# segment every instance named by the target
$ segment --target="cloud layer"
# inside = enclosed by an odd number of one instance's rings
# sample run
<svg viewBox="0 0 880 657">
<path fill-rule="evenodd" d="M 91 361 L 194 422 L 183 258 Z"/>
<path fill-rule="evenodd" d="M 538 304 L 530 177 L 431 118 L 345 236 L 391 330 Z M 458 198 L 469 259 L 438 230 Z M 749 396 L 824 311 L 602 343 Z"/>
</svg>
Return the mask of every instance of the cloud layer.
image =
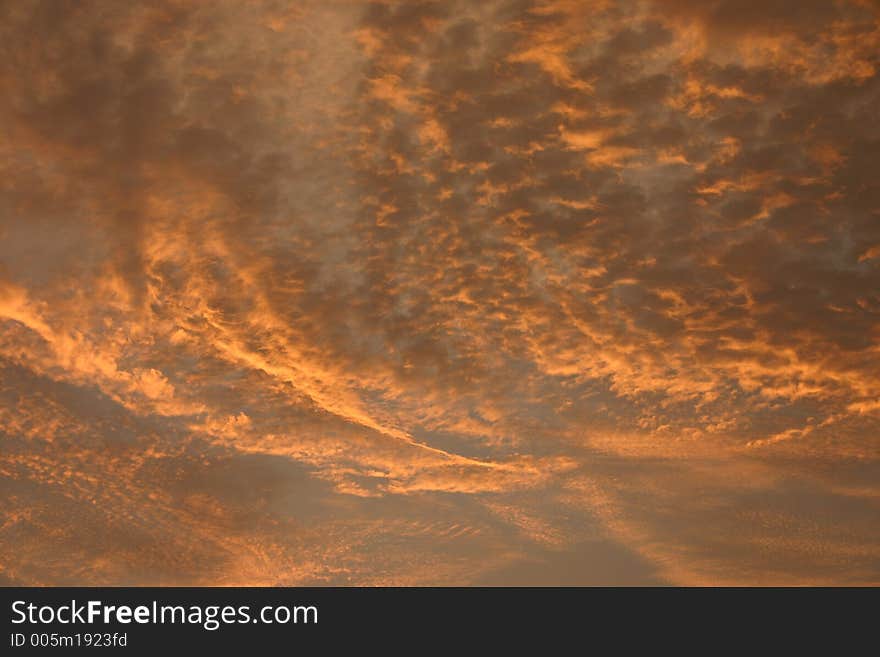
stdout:
<svg viewBox="0 0 880 657">
<path fill-rule="evenodd" d="M 880 582 L 880 256 L 880 7 L 867 0 L 804 2 L 733 0 L 409 2 L 165 2 L 151 4 L 28 2 L 3 5 L 0 126 L 0 488 L 0 582 L 20 584 L 876 584 Z"/>
</svg>

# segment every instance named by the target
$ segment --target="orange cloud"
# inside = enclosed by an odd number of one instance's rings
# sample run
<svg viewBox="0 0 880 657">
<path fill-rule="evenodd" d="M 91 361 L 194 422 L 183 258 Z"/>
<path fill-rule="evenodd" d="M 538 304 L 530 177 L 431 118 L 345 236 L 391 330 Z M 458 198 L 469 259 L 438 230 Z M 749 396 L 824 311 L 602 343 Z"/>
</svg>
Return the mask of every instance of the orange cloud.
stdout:
<svg viewBox="0 0 880 657">
<path fill-rule="evenodd" d="M 301 3 L 291 13 L 270 2 L 107 7 L 91 1 L 38 13 L 4 6 L 0 31 L 11 55 L 4 65 L 0 192 L 0 482 L 8 503 L 0 514 L 0 584 L 459 584 L 482 583 L 877 584 L 880 289 L 876 121 L 878 14 L 867 2 L 805 2 L 796 13 L 776 2 L 492 2 Z"/>
</svg>

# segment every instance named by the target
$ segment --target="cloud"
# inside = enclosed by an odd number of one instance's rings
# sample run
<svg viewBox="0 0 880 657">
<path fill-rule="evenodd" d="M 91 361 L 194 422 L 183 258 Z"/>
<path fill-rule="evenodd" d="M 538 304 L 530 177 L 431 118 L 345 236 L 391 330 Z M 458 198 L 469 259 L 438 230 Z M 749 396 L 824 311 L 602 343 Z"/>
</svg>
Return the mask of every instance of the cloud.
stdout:
<svg viewBox="0 0 880 657">
<path fill-rule="evenodd" d="M 244 7 L 238 3 L 129 5 L 36 3 L 2 8 L 4 49 L 0 203 L 0 325 L 2 485 L 12 501 L 0 524 L 0 578 L 18 583 L 561 583 L 569 571 L 575 583 L 876 583 L 879 353 L 877 130 L 879 16 L 872 2 L 810 2 L 794 13 L 781 2 L 628 0 L 601 2 L 305 2 L 292 9 L 268 0 Z"/>
</svg>

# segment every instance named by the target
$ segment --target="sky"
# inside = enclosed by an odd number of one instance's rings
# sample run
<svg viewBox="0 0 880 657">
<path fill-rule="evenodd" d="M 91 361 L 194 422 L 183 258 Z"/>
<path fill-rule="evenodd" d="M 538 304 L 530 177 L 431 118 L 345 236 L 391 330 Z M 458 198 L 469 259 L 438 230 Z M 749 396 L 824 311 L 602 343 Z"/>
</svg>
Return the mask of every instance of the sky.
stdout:
<svg viewBox="0 0 880 657">
<path fill-rule="evenodd" d="M 0 585 L 880 585 L 880 4 L 873 0 L 740 0 L 232 1 L 22 1 L 0 5 Z"/>
</svg>

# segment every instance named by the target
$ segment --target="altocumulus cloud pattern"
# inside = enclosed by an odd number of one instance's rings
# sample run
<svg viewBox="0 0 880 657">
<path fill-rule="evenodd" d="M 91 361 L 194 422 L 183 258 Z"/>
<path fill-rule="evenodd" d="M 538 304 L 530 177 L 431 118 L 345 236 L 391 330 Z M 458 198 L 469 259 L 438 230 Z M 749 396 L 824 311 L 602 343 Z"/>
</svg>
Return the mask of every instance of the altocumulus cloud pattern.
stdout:
<svg viewBox="0 0 880 657">
<path fill-rule="evenodd" d="M 257 1 L 57 2 L 0 3 L 0 582 L 7 584 L 879 584 L 880 578 L 880 5 L 872 0 L 717 0 Z"/>
</svg>

